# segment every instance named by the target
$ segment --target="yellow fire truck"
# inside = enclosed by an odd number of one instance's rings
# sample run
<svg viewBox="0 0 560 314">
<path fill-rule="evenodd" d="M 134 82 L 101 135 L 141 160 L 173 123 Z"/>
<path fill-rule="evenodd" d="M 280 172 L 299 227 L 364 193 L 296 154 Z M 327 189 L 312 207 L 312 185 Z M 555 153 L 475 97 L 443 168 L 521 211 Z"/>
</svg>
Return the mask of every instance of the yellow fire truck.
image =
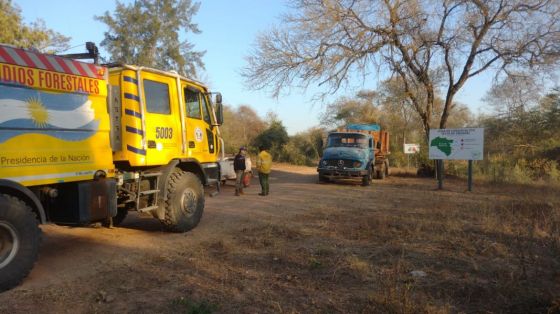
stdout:
<svg viewBox="0 0 560 314">
<path fill-rule="evenodd" d="M 185 232 L 195 227 L 201 219 L 204 207 L 204 185 L 218 184 L 220 177 L 219 158 L 222 142 L 219 133 L 222 117 L 221 94 L 211 94 L 203 84 L 173 72 L 122 64 L 99 65 L 77 61 L 70 58 L 44 54 L 0 44 L 0 292 L 18 284 L 30 271 L 37 257 L 41 232 L 38 225 L 49 222 L 66 225 L 85 225 L 97 222 L 120 224 L 129 210 L 147 213 L 159 219 L 168 230 L 175 232 Z M 89 43 L 87 56 L 96 57 L 96 48 Z"/>
</svg>

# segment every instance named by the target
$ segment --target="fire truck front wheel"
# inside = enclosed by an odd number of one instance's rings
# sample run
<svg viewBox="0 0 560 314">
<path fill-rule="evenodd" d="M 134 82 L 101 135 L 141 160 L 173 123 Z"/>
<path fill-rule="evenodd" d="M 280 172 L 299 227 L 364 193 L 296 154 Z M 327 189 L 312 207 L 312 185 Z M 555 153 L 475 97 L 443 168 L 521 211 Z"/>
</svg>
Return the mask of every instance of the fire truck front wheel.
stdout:
<svg viewBox="0 0 560 314">
<path fill-rule="evenodd" d="M 201 182 L 195 174 L 183 171 L 179 169 L 175 169 L 168 179 L 167 192 L 167 200 L 165 203 L 165 218 L 163 222 L 167 229 L 173 232 L 186 232 L 196 227 L 200 220 L 204 209 L 204 190 Z"/>
<path fill-rule="evenodd" d="M 40 244 L 41 231 L 38 226 L 38 222 L 30 207 L 16 197 L 4 194 L 0 194 L 0 292 L 7 290 L 19 284 L 28 274 L 32 268 L 37 258 Z"/>
</svg>

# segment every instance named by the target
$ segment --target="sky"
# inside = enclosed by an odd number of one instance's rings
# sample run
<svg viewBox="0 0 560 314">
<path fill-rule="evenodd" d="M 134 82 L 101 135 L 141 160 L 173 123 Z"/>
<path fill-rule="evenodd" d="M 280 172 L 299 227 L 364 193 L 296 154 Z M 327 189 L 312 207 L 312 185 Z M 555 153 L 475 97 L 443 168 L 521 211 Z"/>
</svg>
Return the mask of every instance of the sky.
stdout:
<svg viewBox="0 0 560 314">
<path fill-rule="evenodd" d="M 198 34 L 187 34 L 189 41 L 195 44 L 195 50 L 207 52 L 203 58 L 206 70 L 201 76 L 212 91 L 222 92 L 224 103 L 232 106 L 249 105 L 263 118 L 270 112 L 274 112 L 282 121 L 290 135 L 320 124 L 319 117 L 328 103 L 341 96 L 354 96 L 358 90 L 365 88 L 374 89 L 378 83 L 376 79 L 365 82 L 358 82 L 348 89 L 340 91 L 336 94 L 326 98 L 324 104 L 313 100 L 320 88 L 313 87 L 306 91 L 291 89 L 288 95 L 283 95 L 276 99 L 271 97 L 264 91 L 256 91 L 248 89 L 240 73 L 245 64 L 245 58 L 253 49 L 255 40 L 258 34 L 266 31 L 279 22 L 281 15 L 289 9 L 283 0 L 205 0 L 194 19 L 202 33 Z M 100 16 L 106 11 L 112 12 L 115 7 L 115 0 L 78 1 L 56 0 L 43 1 L 31 0 L 16 0 L 12 2 L 19 7 L 25 22 L 29 23 L 39 19 L 44 20 L 47 27 L 71 38 L 71 46 L 79 46 L 66 53 L 85 52 L 85 41 L 93 41 L 99 46 L 107 29 L 104 23 L 94 20 L 94 16 Z M 483 106 L 481 100 L 490 86 L 491 78 L 488 74 L 470 79 L 457 96 L 456 100 L 469 106 L 473 113 L 479 112 Z M 101 48 L 101 54 L 106 56 Z"/>
</svg>

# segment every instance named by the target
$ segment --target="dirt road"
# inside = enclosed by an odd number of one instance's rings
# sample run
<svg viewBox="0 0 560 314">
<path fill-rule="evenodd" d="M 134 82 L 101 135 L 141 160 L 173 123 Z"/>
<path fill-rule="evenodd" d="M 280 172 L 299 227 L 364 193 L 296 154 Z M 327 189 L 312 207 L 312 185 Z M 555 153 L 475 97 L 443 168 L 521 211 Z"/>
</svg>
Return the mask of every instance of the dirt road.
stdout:
<svg viewBox="0 0 560 314">
<path fill-rule="evenodd" d="M 333 184 L 318 184 L 314 167 L 277 166 L 271 177 L 271 194 L 267 197 L 258 196 L 258 179 L 254 179 L 243 197 L 235 197 L 231 183 L 217 197 L 208 197 L 202 221 L 196 229 L 185 234 L 172 234 L 163 231 L 158 220 L 131 214 L 119 228 L 73 228 L 50 225 L 42 227 L 44 236 L 39 260 L 29 277 L 16 289 L 0 294 L 0 312 L 19 313 L 172 313 L 176 312 L 195 313 L 222 312 L 229 313 L 294 313 L 333 312 L 350 313 L 397 312 L 401 313 L 474 311 L 537 312 L 560 308 L 560 238 L 557 190 L 539 188 L 539 200 L 535 202 L 530 190 L 475 185 L 475 193 L 465 193 L 464 182 L 450 180 L 443 191 L 436 191 L 433 180 L 393 176 L 365 188 L 353 183 Z"/>
</svg>

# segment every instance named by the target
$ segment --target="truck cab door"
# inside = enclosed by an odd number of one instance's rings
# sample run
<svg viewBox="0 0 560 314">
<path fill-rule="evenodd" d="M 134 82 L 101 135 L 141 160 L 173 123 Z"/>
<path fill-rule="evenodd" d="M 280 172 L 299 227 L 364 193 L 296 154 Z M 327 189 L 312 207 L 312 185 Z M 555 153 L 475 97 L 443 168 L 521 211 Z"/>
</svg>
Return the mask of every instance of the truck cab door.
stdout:
<svg viewBox="0 0 560 314">
<path fill-rule="evenodd" d="M 187 155 L 200 161 L 204 161 L 204 152 L 208 150 L 206 135 L 206 129 L 201 106 L 201 90 L 191 85 L 183 84 L 182 88 L 185 101 L 186 127 L 187 149 Z"/>
<path fill-rule="evenodd" d="M 212 109 L 208 100 L 208 95 L 201 93 L 200 95 L 201 99 L 201 103 L 203 115 L 204 124 L 205 128 L 207 145 L 208 150 L 206 151 L 208 160 L 213 160 L 215 156 L 217 156 L 218 151 L 217 147 L 218 143 L 217 142 L 217 138 L 215 135 L 213 123 L 214 116 L 212 113 Z"/>
<path fill-rule="evenodd" d="M 187 147 L 187 156 L 195 158 L 201 163 L 209 163 L 216 162 L 219 149 L 216 134 L 216 130 L 213 125 L 214 117 L 210 103 L 208 100 L 208 96 L 203 89 L 196 86 L 184 83 L 182 88 L 185 101 L 186 127 Z"/>
<path fill-rule="evenodd" d="M 166 164 L 171 160 L 180 154 L 182 141 L 180 123 L 180 112 L 177 99 L 175 80 L 172 78 L 158 75 L 153 73 L 143 72 L 142 79 L 143 95 L 145 107 L 145 121 L 147 165 L 161 165 Z"/>
</svg>

